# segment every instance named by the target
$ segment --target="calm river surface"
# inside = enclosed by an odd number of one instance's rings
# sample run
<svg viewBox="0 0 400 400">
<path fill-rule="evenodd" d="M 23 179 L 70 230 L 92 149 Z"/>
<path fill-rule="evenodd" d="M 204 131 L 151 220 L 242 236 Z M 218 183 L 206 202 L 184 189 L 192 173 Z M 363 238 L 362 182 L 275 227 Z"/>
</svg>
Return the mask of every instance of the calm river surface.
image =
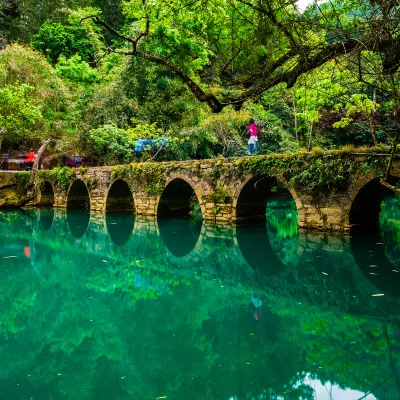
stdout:
<svg viewBox="0 0 400 400">
<path fill-rule="evenodd" d="M 282 200 L 271 202 L 267 212 L 268 223 L 236 228 L 209 227 L 193 219 L 144 220 L 128 215 L 102 215 L 46 210 L 0 212 L 0 399 L 92 400 L 107 399 L 175 399 L 179 400 L 306 399 L 315 400 L 400 399 L 400 271 L 400 202 L 393 199 L 384 201 L 380 233 L 359 236 L 343 236 L 297 230 L 297 214 L 292 204 Z"/>
</svg>

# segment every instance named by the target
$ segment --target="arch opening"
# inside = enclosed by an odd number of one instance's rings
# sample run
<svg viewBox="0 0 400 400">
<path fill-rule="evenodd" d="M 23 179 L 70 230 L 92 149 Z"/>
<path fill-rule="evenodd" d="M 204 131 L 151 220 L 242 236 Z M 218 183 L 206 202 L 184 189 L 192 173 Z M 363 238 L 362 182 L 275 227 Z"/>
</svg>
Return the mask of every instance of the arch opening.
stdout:
<svg viewBox="0 0 400 400">
<path fill-rule="evenodd" d="M 381 205 L 384 198 L 388 196 L 392 196 L 394 194 L 388 189 L 380 184 L 380 178 L 375 178 L 362 187 L 357 194 L 352 203 L 350 211 L 349 220 L 351 226 L 353 230 L 357 228 L 359 229 L 368 228 L 370 229 L 379 228 L 379 218 L 381 210 Z M 391 184 L 395 184 L 400 179 L 392 179 Z"/>
<path fill-rule="evenodd" d="M 279 184 L 275 178 L 259 176 L 254 176 L 243 186 L 236 203 L 236 218 L 238 222 L 246 222 L 254 220 L 265 220 L 267 217 L 267 207 L 270 202 L 280 200 L 292 201 L 295 204 L 292 196 L 288 189 Z M 294 205 L 295 209 L 293 212 L 297 215 L 297 209 Z"/>
<path fill-rule="evenodd" d="M 75 180 L 71 186 L 68 194 L 67 203 L 67 209 L 73 209 L 90 210 L 90 198 L 88 190 L 85 184 L 82 180 Z"/>
<path fill-rule="evenodd" d="M 171 217 L 182 216 L 186 216 L 190 214 L 196 214 L 199 218 L 201 215 L 201 211 L 198 198 L 193 187 L 189 183 L 182 179 L 176 178 L 167 185 L 162 194 L 160 199 L 157 212 L 158 216 L 166 216 Z"/>
<path fill-rule="evenodd" d="M 53 187 L 50 182 L 46 181 L 45 180 L 42 190 L 41 190 L 39 206 L 49 207 L 53 207 L 55 199 L 55 197 Z"/>
<path fill-rule="evenodd" d="M 118 178 L 111 186 L 109 190 L 106 202 L 106 212 L 126 212 L 134 210 L 134 202 L 132 193 L 126 181 Z"/>
</svg>

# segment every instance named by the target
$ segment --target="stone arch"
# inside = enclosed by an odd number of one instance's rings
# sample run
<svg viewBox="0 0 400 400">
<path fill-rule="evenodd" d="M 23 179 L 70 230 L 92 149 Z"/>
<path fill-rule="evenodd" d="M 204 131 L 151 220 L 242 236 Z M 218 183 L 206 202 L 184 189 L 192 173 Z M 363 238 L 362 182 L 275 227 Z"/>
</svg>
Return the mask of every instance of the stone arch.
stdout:
<svg viewBox="0 0 400 400">
<path fill-rule="evenodd" d="M 159 199 L 157 209 L 157 216 L 184 216 L 189 214 L 190 208 L 190 202 L 194 195 L 196 196 L 200 206 L 203 219 L 205 215 L 205 209 L 203 199 L 200 190 L 196 187 L 196 183 L 186 175 L 182 174 L 175 174 L 168 177 L 164 190 Z"/>
<path fill-rule="evenodd" d="M 267 201 L 272 194 L 271 190 L 273 186 L 277 185 L 284 186 L 293 199 L 296 205 L 299 221 L 303 221 L 303 206 L 301 201 L 295 190 L 289 187 L 274 177 L 269 177 L 258 175 L 248 175 L 241 185 L 237 187 L 233 197 L 233 209 L 234 217 L 233 219 L 237 221 L 253 219 L 265 219 Z"/>
<path fill-rule="evenodd" d="M 349 224 L 352 228 L 361 227 L 379 227 L 379 216 L 381 209 L 381 204 L 384 197 L 393 195 L 393 192 L 380 184 L 380 177 L 372 177 L 367 182 L 363 181 L 356 185 L 356 189 L 350 194 L 351 200 L 350 206 L 347 211 Z M 390 183 L 394 184 L 400 180 L 400 178 L 392 177 Z"/>
<path fill-rule="evenodd" d="M 41 189 L 40 194 L 39 201 L 37 205 L 42 206 L 44 206 L 53 207 L 55 202 L 55 192 L 53 186 L 49 181 L 45 181 Z"/>
<path fill-rule="evenodd" d="M 67 196 L 67 209 L 78 209 L 89 210 L 91 204 L 89 191 L 85 183 L 80 179 L 76 179 L 72 184 L 69 189 Z"/>
<path fill-rule="evenodd" d="M 121 179 L 116 179 L 110 186 L 107 192 L 105 201 L 106 207 L 106 212 L 114 211 L 118 212 L 133 211 L 134 209 L 134 199 L 133 194 L 128 184 L 125 180 Z"/>
</svg>

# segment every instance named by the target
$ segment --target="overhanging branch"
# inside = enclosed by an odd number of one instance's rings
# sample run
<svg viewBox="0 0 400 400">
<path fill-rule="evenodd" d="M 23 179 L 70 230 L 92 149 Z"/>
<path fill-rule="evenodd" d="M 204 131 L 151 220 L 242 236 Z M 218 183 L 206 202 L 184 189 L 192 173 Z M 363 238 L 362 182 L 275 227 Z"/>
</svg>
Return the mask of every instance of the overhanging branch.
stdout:
<svg viewBox="0 0 400 400">
<path fill-rule="evenodd" d="M 191 77 L 169 59 L 144 52 L 138 45 L 141 40 L 150 35 L 150 21 L 147 15 L 145 29 L 134 38 L 123 35 L 97 16 L 90 16 L 93 22 L 103 27 L 119 38 L 124 40 L 132 45 L 132 50 L 121 50 L 109 48 L 110 51 L 125 55 L 138 57 L 163 66 L 180 78 L 199 101 L 207 104 L 213 112 L 218 113 L 225 107 L 231 105 L 238 110 L 246 100 L 253 98 L 272 87 L 285 82 L 288 88 L 292 87 L 301 75 L 319 67 L 329 60 L 356 51 L 368 50 L 386 53 L 398 48 L 400 57 L 400 39 L 390 39 L 384 40 L 373 35 L 364 34 L 363 39 L 349 39 L 339 40 L 330 45 L 320 44 L 314 47 L 306 46 L 294 46 L 295 42 L 293 36 L 289 39 L 292 45 L 288 51 L 263 69 L 252 73 L 248 76 L 243 78 L 229 78 L 228 85 L 246 88 L 239 96 L 229 96 L 218 98 L 203 88 Z M 220 70 L 223 74 L 234 59 L 240 53 L 242 48 L 242 43 Z M 283 29 L 288 29 L 279 22 L 275 16 L 270 14 L 274 14 L 268 1 L 269 9 L 263 9 L 274 23 Z M 236 0 L 244 4 L 255 6 L 247 0 Z M 291 68 L 288 63 L 293 64 Z"/>
</svg>

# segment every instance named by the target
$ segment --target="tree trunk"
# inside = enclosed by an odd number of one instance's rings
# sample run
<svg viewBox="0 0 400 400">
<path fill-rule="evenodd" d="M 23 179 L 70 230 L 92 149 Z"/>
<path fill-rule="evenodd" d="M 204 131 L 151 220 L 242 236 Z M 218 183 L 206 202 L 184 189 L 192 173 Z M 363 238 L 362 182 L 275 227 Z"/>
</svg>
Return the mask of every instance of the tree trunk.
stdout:
<svg viewBox="0 0 400 400">
<path fill-rule="evenodd" d="M 297 112 L 297 108 L 296 104 L 295 95 L 293 97 L 293 106 L 294 120 L 295 132 L 297 143 L 298 141 L 298 125 Z"/>
<path fill-rule="evenodd" d="M 36 193 L 35 192 L 35 184 L 39 161 L 46 148 L 48 145 L 52 140 L 53 139 L 46 139 L 42 144 L 37 153 L 33 164 L 31 176 L 30 180 L 27 186 L 27 194 L 25 200 L 25 204 L 33 199 Z"/>
<path fill-rule="evenodd" d="M 376 133 L 376 121 L 374 117 L 369 117 L 370 129 L 371 134 L 374 142 L 374 146 L 377 146 L 378 143 Z"/>
<path fill-rule="evenodd" d="M 2 143 L 4 132 L 5 134 L 5 129 L 0 128 L 0 151 L 1 149 Z"/>
<path fill-rule="evenodd" d="M 373 107 L 372 114 L 369 118 L 370 126 L 370 131 L 373 138 L 374 144 L 376 147 L 378 143 L 376 133 L 376 109 L 377 105 L 376 96 L 376 89 L 374 89 L 373 94 Z"/>
<path fill-rule="evenodd" d="M 389 184 L 388 182 L 393 161 L 393 159 L 396 153 L 398 140 L 399 140 L 400 132 L 399 116 L 400 108 L 397 108 L 396 111 L 395 115 L 396 121 L 396 133 L 393 141 L 391 153 L 388 163 L 385 175 L 385 177 L 381 180 L 381 184 L 391 190 L 397 193 L 399 193 L 400 192 L 399 188 L 398 190 L 395 186 Z"/>
<path fill-rule="evenodd" d="M 31 179 L 30 180 L 29 185 L 33 185 L 35 181 L 37 173 L 39 162 L 40 159 L 45 150 L 48 145 L 52 140 L 53 139 L 46 139 L 42 144 L 37 153 L 33 163 Z"/>
<path fill-rule="evenodd" d="M 309 132 L 309 138 L 308 151 L 311 151 L 311 141 L 313 129 L 313 125 L 314 121 L 311 121 Z"/>
</svg>

